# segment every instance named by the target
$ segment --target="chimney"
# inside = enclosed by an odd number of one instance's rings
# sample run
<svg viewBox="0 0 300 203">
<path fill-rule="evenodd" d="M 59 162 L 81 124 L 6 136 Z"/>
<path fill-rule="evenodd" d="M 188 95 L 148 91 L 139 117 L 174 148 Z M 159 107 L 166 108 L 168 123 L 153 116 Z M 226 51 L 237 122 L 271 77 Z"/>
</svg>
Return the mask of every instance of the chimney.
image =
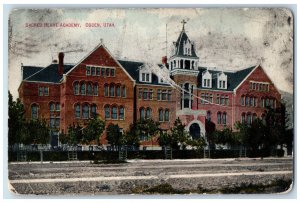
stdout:
<svg viewBox="0 0 300 203">
<path fill-rule="evenodd" d="M 167 64 L 167 56 L 163 56 L 162 59 L 162 64 L 165 65 Z"/>
<path fill-rule="evenodd" d="M 62 76 L 64 71 L 64 62 L 63 61 L 64 57 L 64 53 L 62 52 L 60 52 L 58 56 L 59 61 L 58 66 L 58 72 L 60 76 Z"/>
</svg>

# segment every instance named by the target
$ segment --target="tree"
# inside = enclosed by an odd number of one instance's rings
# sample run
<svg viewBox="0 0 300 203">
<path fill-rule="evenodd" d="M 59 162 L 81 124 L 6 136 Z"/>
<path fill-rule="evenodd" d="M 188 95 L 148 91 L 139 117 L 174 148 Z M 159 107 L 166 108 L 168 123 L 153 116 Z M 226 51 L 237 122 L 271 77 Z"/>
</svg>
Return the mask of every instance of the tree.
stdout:
<svg viewBox="0 0 300 203">
<path fill-rule="evenodd" d="M 8 91 L 9 97 L 9 108 L 8 115 L 9 113 L 8 124 L 8 144 L 9 146 L 13 146 L 14 144 L 19 143 L 21 142 L 21 138 L 24 128 L 25 119 L 24 116 L 24 107 L 19 98 L 15 101 L 13 101 L 13 97 L 11 93 L 9 92 Z"/>
<path fill-rule="evenodd" d="M 197 148 L 195 149 L 199 152 L 204 149 L 205 145 L 206 147 L 206 142 L 204 138 L 205 137 L 200 137 L 200 138 L 193 140 L 194 139 L 190 140 L 189 141 L 188 139 L 187 144 L 193 147 L 193 148 Z"/>
<path fill-rule="evenodd" d="M 121 134 L 120 129 L 118 125 L 119 124 L 111 124 L 113 123 L 109 124 L 106 130 L 107 134 L 106 138 L 109 144 L 111 144 L 112 148 L 114 149 L 118 146 L 119 146 L 124 143 L 124 141 L 122 137 L 122 132 Z"/>
<path fill-rule="evenodd" d="M 170 141 L 169 145 L 174 149 L 178 149 L 182 148 L 182 149 L 186 148 L 187 144 L 187 142 L 189 139 L 189 134 L 185 129 L 185 124 L 184 126 L 179 118 L 177 118 L 174 123 L 174 127 L 171 130 Z"/>
<path fill-rule="evenodd" d="M 235 133 L 230 129 L 226 127 L 222 130 L 216 130 L 213 134 L 213 139 L 215 144 L 219 144 L 226 145 L 232 146 L 231 147 L 235 145 L 240 144 L 240 141 L 237 135 L 237 133 Z"/>
<path fill-rule="evenodd" d="M 40 120 L 38 119 L 34 119 L 36 120 L 30 120 L 25 122 L 21 138 L 21 142 L 24 144 L 48 144 L 50 141 L 50 129 L 47 123 L 44 119 Z"/>
<path fill-rule="evenodd" d="M 78 124 L 73 124 L 68 127 L 68 131 L 66 135 L 61 135 L 60 138 L 61 143 L 71 145 L 76 145 L 81 142 L 83 135 L 82 130 L 83 128 Z"/>
<path fill-rule="evenodd" d="M 136 122 L 136 129 L 139 134 L 142 135 L 142 134 L 150 138 L 152 142 L 152 146 L 153 144 L 153 139 L 157 134 L 160 130 L 159 126 L 160 124 L 160 123 L 155 121 L 151 119 L 141 119 Z"/>
<path fill-rule="evenodd" d="M 124 138 L 125 143 L 126 145 L 130 145 L 136 147 L 137 149 L 140 145 L 140 135 L 138 129 L 137 131 L 137 127 L 135 123 L 134 123 L 130 125 L 129 130 L 125 133 Z"/>
<path fill-rule="evenodd" d="M 95 117 L 91 119 L 90 119 L 87 125 L 83 130 L 82 143 L 86 144 L 90 143 L 90 142 L 95 140 L 97 141 L 97 145 L 99 145 L 99 140 L 105 128 L 105 121 L 101 120 L 99 117 Z"/>
</svg>

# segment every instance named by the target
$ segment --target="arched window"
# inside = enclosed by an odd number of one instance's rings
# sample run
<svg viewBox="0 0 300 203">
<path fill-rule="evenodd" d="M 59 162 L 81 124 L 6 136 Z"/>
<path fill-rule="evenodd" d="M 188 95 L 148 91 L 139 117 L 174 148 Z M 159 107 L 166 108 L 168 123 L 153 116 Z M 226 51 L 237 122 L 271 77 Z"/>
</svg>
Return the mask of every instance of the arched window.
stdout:
<svg viewBox="0 0 300 203">
<path fill-rule="evenodd" d="M 165 120 L 164 118 L 165 121 L 169 121 L 169 110 L 167 108 L 165 111 Z"/>
<path fill-rule="evenodd" d="M 76 104 L 75 107 L 75 118 L 80 118 L 81 112 L 80 108 L 81 110 L 80 105 L 81 104 Z"/>
<path fill-rule="evenodd" d="M 87 95 L 92 95 L 92 91 L 93 93 L 92 88 L 92 87 L 91 83 L 88 83 L 87 88 Z"/>
<path fill-rule="evenodd" d="M 56 105 L 55 109 L 56 111 L 60 111 L 60 103 L 56 103 L 55 107 Z"/>
<path fill-rule="evenodd" d="M 145 117 L 145 110 L 146 109 L 142 108 L 140 110 L 140 119 L 144 119 Z"/>
<path fill-rule="evenodd" d="M 98 96 L 98 84 L 94 84 L 93 94 L 96 96 Z"/>
<path fill-rule="evenodd" d="M 274 108 L 274 100 L 272 99 L 270 99 L 269 104 L 270 107 L 273 108 Z"/>
<path fill-rule="evenodd" d="M 79 84 L 80 83 L 76 82 L 74 84 L 74 93 L 75 95 L 79 95 Z"/>
<path fill-rule="evenodd" d="M 83 107 L 82 111 L 82 115 L 83 119 L 88 119 L 89 117 L 89 105 L 88 104 L 84 104 Z"/>
<path fill-rule="evenodd" d="M 245 123 L 245 118 L 246 120 L 245 116 L 245 113 L 242 113 L 241 122 L 244 123 Z"/>
<path fill-rule="evenodd" d="M 112 109 L 112 114 L 111 112 L 112 118 L 113 119 L 117 119 L 118 110 L 117 106 L 113 106 Z"/>
<path fill-rule="evenodd" d="M 124 118 L 125 110 L 123 106 L 120 106 L 119 111 L 119 118 L 120 120 L 124 120 Z"/>
<path fill-rule="evenodd" d="M 159 121 L 163 121 L 163 109 L 159 109 Z"/>
<path fill-rule="evenodd" d="M 252 122 L 252 115 L 253 114 L 249 113 L 247 115 L 247 123 L 249 126 Z"/>
<path fill-rule="evenodd" d="M 91 107 L 91 116 L 92 118 L 96 118 L 97 114 L 96 110 L 97 108 L 97 107 L 94 103 Z"/>
<path fill-rule="evenodd" d="M 122 89 L 122 97 L 126 97 L 126 86 L 123 86 Z"/>
<path fill-rule="evenodd" d="M 265 107 L 265 100 L 262 96 L 261 101 L 261 107 Z"/>
<path fill-rule="evenodd" d="M 146 119 L 150 119 L 151 117 L 151 109 L 148 107 L 146 110 Z"/>
<path fill-rule="evenodd" d="M 269 98 L 266 98 L 265 106 L 268 107 L 269 107 L 270 103 L 269 102 Z"/>
<path fill-rule="evenodd" d="M 31 118 L 33 119 L 37 119 L 38 117 L 38 108 L 37 104 L 32 104 L 31 107 Z"/>
<path fill-rule="evenodd" d="M 105 111 L 105 119 L 109 119 L 110 117 L 110 106 L 109 105 L 105 105 L 104 109 Z"/>
<path fill-rule="evenodd" d="M 220 124 L 221 124 L 221 113 L 219 111 L 217 114 L 217 123 Z"/>
<path fill-rule="evenodd" d="M 247 95 L 245 98 L 245 105 L 248 106 L 249 106 L 249 97 Z"/>
<path fill-rule="evenodd" d="M 222 123 L 225 124 L 227 123 L 227 113 L 225 112 L 223 112 L 222 117 Z"/>
<path fill-rule="evenodd" d="M 241 105 L 244 106 L 245 104 L 245 97 L 246 96 L 242 95 L 241 100 Z"/>
<path fill-rule="evenodd" d="M 117 85 L 116 88 L 116 96 L 119 97 L 121 96 L 121 90 L 120 85 Z"/>
<path fill-rule="evenodd" d="M 81 95 L 85 95 L 86 93 L 86 85 L 83 83 L 82 82 L 81 87 L 80 92 L 81 90 Z"/>
<path fill-rule="evenodd" d="M 105 84 L 104 87 L 104 94 L 105 96 L 109 96 L 108 85 L 109 84 Z"/>
<path fill-rule="evenodd" d="M 251 95 L 250 100 L 250 106 L 254 106 L 253 97 Z"/>
<path fill-rule="evenodd" d="M 52 103 L 51 101 L 50 106 L 50 110 L 51 112 L 55 111 L 55 103 Z"/>
<path fill-rule="evenodd" d="M 114 84 L 111 84 L 110 87 L 110 96 L 113 97 L 115 96 L 115 88 Z"/>
<path fill-rule="evenodd" d="M 207 111 L 207 116 L 206 117 L 207 121 L 209 121 L 210 123 L 211 119 L 211 112 L 209 111 Z"/>
</svg>

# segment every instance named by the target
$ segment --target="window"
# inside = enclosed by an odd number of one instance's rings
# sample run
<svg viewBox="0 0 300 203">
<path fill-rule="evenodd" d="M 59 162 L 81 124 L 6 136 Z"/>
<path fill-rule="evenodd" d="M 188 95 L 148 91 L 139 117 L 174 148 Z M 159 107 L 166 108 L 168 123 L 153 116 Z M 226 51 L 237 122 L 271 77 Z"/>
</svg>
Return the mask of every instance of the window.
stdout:
<svg viewBox="0 0 300 203">
<path fill-rule="evenodd" d="M 225 105 L 225 98 L 222 94 L 221 99 L 221 104 L 224 105 Z"/>
<path fill-rule="evenodd" d="M 86 66 L 86 75 L 90 75 L 91 69 L 91 67 L 90 66 Z"/>
<path fill-rule="evenodd" d="M 55 128 L 55 118 L 54 117 L 50 117 L 50 128 Z"/>
<path fill-rule="evenodd" d="M 229 106 L 229 96 L 226 95 L 225 98 L 225 105 Z"/>
<path fill-rule="evenodd" d="M 263 98 L 261 98 L 261 107 L 265 107 L 265 99 Z"/>
<path fill-rule="evenodd" d="M 116 96 L 119 97 L 121 96 L 121 90 L 119 85 L 117 85 L 116 88 Z"/>
<path fill-rule="evenodd" d="M 227 122 L 227 115 L 225 111 L 222 116 L 222 122 L 225 126 Z"/>
<path fill-rule="evenodd" d="M 162 90 L 162 100 L 166 101 L 167 99 L 167 90 Z"/>
<path fill-rule="evenodd" d="M 144 89 L 143 94 L 143 99 L 146 100 L 148 99 L 148 89 Z"/>
<path fill-rule="evenodd" d="M 58 103 L 56 103 L 56 111 L 60 111 L 60 104 Z"/>
<path fill-rule="evenodd" d="M 245 123 L 245 113 L 242 113 L 241 122 L 244 123 Z"/>
<path fill-rule="evenodd" d="M 161 90 L 159 88 L 157 91 L 157 100 L 161 100 Z"/>
<path fill-rule="evenodd" d="M 101 74 L 104 78 L 105 74 L 105 68 L 101 68 Z"/>
<path fill-rule="evenodd" d="M 159 109 L 159 121 L 163 121 L 163 110 L 161 109 Z"/>
<path fill-rule="evenodd" d="M 171 94 L 172 94 L 171 90 L 168 90 L 168 101 L 171 101 Z"/>
<path fill-rule="evenodd" d="M 33 119 L 37 119 L 38 117 L 38 108 L 37 104 L 32 104 L 31 107 L 31 118 Z"/>
<path fill-rule="evenodd" d="M 217 124 L 221 124 L 221 113 L 219 111 L 217 114 Z"/>
<path fill-rule="evenodd" d="M 110 75 L 110 71 L 107 67 L 106 72 L 106 76 L 109 77 Z"/>
<path fill-rule="evenodd" d="M 89 83 L 88 82 L 87 89 L 87 95 L 92 95 L 92 91 L 93 93 L 92 89 L 92 85 Z"/>
<path fill-rule="evenodd" d="M 96 75 L 96 68 L 95 67 L 91 67 L 91 73 L 93 76 Z"/>
<path fill-rule="evenodd" d="M 60 124 L 60 118 L 58 117 L 56 117 L 55 122 L 55 127 L 58 128 L 59 128 Z"/>
<path fill-rule="evenodd" d="M 140 119 L 144 119 L 145 117 L 145 110 L 146 109 L 142 108 L 140 110 Z"/>
<path fill-rule="evenodd" d="M 140 81 L 143 82 L 151 82 L 151 78 L 150 73 L 141 73 L 140 76 Z"/>
<path fill-rule="evenodd" d="M 126 96 L 126 87 L 124 85 L 122 88 L 122 97 L 125 98 Z"/>
<path fill-rule="evenodd" d="M 80 110 L 80 104 L 76 104 L 75 109 L 75 116 L 76 118 L 80 118 L 81 113 Z"/>
<path fill-rule="evenodd" d="M 124 107 L 122 106 L 120 106 L 119 111 L 119 118 L 120 120 L 124 120 L 124 112 L 125 114 Z"/>
<path fill-rule="evenodd" d="M 241 105 L 244 106 L 245 104 L 245 96 L 242 96 L 241 99 Z"/>
<path fill-rule="evenodd" d="M 44 89 L 43 91 L 44 88 L 43 87 L 39 87 L 38 90 L 38 96 L 43 96 L 43 95 Z"/>
<path fill-rule="evenodd" d="M 97 66 L 96 71 L 97 76 L 100 76 L 100 67 L 98 67 Z"/>
<path fill-rule="evenodd" d="M 110 117 L 110 108 L 107 104 L 104 109 L 105 111 L 105 119 L 109 119 Z"/>
<path fill-rule="evenodd" d="M 165 121 L 169 121 L 169 110 L 167 108 L 165 111 Z"/>
<path fill-rule="evenodd" d="M 151 117 L 151 109 L 148 107 L 146 111 L 146 119 L 150 119 Z"/>
<path fill-rule="evenodd" d="M 205 93 L 201 93 L 201 104 L 205 104 Z"/>
<path fill-rule="evenodd" d="M 117 119 L 117 115 L 118 111 L 116 106 L 113 106 L 112 109 L 112 119 Z"/>
<path fill-rule="evenodd" d="M 45 87 L 44 90 L 44 96 L 49 96 L 49 87 Z"/>
<path fill-rule="evenodd" d="M 247 123 L 249 126 L 252 122 L 252 117 L 251 113 L 248 113 L 247 116 Z"/>
<path fill-rule="evenodd" d="M 86 104 L 84 104 L 83 106 L 83 110 L 82 114 L 84 115 L 82 115 L 83 119 L 88 119 L 89 117 L 89 106 Z"/>
<path fill-rule="evenodd" d="M 252 117 L 252 119 L 254 122 L 257 118 L 257 115 L 254 113 Z"/>
<path fill-rule="evenodd" d="M 111 69 L 110 72 L 110 74 L 113 78 L 115 75 L 115 69 Z"/>
<path fill-rule="evenodd" d="M 50 105 L 50 109 L 51 113 L 53 111 L 55 111 L 55 105 L 56 104 L 52 103 Z"/>
<path fill-rule="evenodd" d="M 149 92 L 149 99 L 152 100 L 153 98 L 153 89 L 150 89 Z"/>
<path fill-rule="evenodd" d="M 209 121 L 210 123 L 211 119 L 211 112 L 209 111 L 207 111 L 207 116 L 206 117 L 207 121 Z"/>
<path fill-rule="evenodd" d="M 108 93 L 108 86 L 109 85 L 105 84 L 104 89 L 104 95 L 106 96 L 110 95 Z"/>
<path fill-rule="evenodd" d="M 139 96 L 138 96 L 140 100 L 142 98 L 143 92 L 142 88 L 139 88 Z"/>
<path fill-rule="evenodd" d="M 91 107 L 91 116 L 92 118 L 96 118 L 97 114 L 96 110 L 97 108 L 97 107 L 94 103 Z"/>
<path fill-rule="evenodd" d="M 93 90 L 95 96 L 98 96 L 98 84 L 94 84 L 94 90 L 93 88 L 94 92 Z"/>
<path fill-rule="evenodd" d="M 220 104 L 220 95 L 218 93 L 216 96 L 216 103 L 219 104 Z"/>
<path fill-rule="evenodd" d="M 74 93 L 75 95 L 79 95 L 79 84 L 80 83 L 76 82 L 74 84 Z"/>
<path fill-rule="evenodd" d="M 110 86 L 110 95 L 108 96 L 114 97 L 115 95 L 115 87 L 112 83 Z"/>
<path fill-rule="evenodd" d="M 86 86 L 83 82 L 81 85 L 81 95 L 85 95 L 86 93 Z"/>
<path fill-rule="evenodd" d="M 248 106 L 249 106 L 249 97 L 247 95 L 245 98 L 245 105 Z"/>
</svg>

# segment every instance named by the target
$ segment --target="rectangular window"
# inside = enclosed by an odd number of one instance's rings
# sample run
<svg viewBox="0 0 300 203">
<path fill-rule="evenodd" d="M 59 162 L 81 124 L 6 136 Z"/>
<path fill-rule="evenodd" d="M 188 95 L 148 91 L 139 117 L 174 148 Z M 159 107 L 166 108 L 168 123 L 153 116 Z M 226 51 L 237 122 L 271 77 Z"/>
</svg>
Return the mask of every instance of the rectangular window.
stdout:
<svg viewBox="0 0 300 203">
<path fill-rule="evenodd" d="M 207 87 L 208 87 L 212 86 L 210 84 L 210 79 L 207 79 Z"/>
<path fill-rule="evenodd" d="M 204 104 L 205 102 L 205 93 L 201 93 L 201 104 Z"/>
<path fill-rule="evenodd" d="M 167 92 L 168 91 L 164 90 L 162 92 L 162 100 L 165 100 L 163 101 L 167 100 Z"/>
<path fill-rule="evenodd" d="M 219 88 L 223 87 L 220 85 L 222 85 L 222 81 L 219 81 Z"/>
<path fill-rule="evenodd" d="M 115 75 L 115 69 L 111 69 L 110 74 L 113 78 Z"/>
<path fill-rule="evenodd" d="M 223 81 L 223 88 L 227 88 L 225 86 L 225 81 Z"/>
<path fill-rule="evenodd" d="M 221 96 L 221 104 L 224 105 L 225 105 L 225 100 L 224 96 Z"/>
<path fill-rule="evenodd" d="M 150 80 L 150 74 L 146 74 L 146 81 L 149 82 Z"/>
<path fill-rule="evenodd" d="M 91 67 L 90 66 L 86 66 L 86 75 L 90 75 Z"/>
<path fill-rule="evenodd" d="M 161 90 L 159 88 L 157 91 L 157 100 L 161 100 Z"/>
<path fill-rule="evenodd" d="M 216 96 L 216 103 L 219 104 L 220 104 L 220 95 L 218 93 Z"/>
<path fill-rule="evenodd" d="M 50 118 L 50 128 L 55 128 L 55 118 Z"/>
<path fill-rule="evenodd" d="M 104 78 L 105 74 L 105 68 L 101 68 L 101 74 Z"/>
<path fill-rule="evenodd" d="M 153 98 L 153 89 L 150 89 L 149 92 L 149 99 L 152 100 Z"/>
<path fill-rule="evenodd" d="M 127 87 L 123 86 L 122 91 L 122 97 L 124 97 L 125 99 L 126 95 L 126 88 Z"/>
<path fill-rule="evenodd" d="M 143 99 L 146 100 L 148 99 L 148 90 L 146 89 L 144 89 L 143 95 Z"/>
<path fill-rule="evenodd" d="M 110 117 L 110 108 L 109 107 L 105 107 L 105 119 L 109 119 Z"/>
<path fill-rule="evenodd" d="M 107 68 L 106 71 L 106 76 L 109 77 L 110 75 L 110 69 Z"/>
<path fill-rule="evenodd" d="M 145 81 L 145 73 L 142 73 L 142 81 Z"/>
<path fill-rule="evenodd" d="M 229 105 L 229 97 L 227 95 L 225 98 L 225 103 L 228 107 Z"/>
<path fill-rule="evenodd" d="M 39 87 L 38 90 L 38 94 L 39 96 L 43 96 L 44 88 L 43 87 Z"/>
<path fill-rule="evenodd" d="M 124 109 L 122 106 L 120 109 L 119 118 L 120 120 L 124 120 Z"/>
<path fill-rule="evenodd" d="M 97 66 L 96 71 L 97 76 L 100 76 L 100 67 L 98 67 Z"/>
<path fill-rule="evenodd" d="M 112 107 L 112 119 L 117 119 L 117 107 Z"/>
<path fill-rule="evenodd" d="M 60 104 L 58 102 L 56 105 L 56 111 L 60 111 Z"/>
<path fill-rule="evenodd" d="M 44 96 L 49 96 L 49 87 L 45 87 L 44 90 Z"/>
<path fill-rule="evenodd" d="M 96 69 L 95 71 L 96 68 L 95 67 L 91 67 L 91 75 L 94 75 L 92 76 L 96 75 Z"/>
<path fill-rule="evenodd" d="M 210 102 L 213 103 L 213 94 L 210 94 Z"/>
<path fill-rule="evenodd" d="M 204 87 L 206 87 L 207 86 L 206 81 L 206 79 L 204 79 Z"/>
<path fill-rule="evenodd" d="M 168 101 L 171 101 L 171 94 L 172 94 L 170 89 L 169 91 L 168 89 Z"/>
<path fill-rule="evenodd" d="M 139 88 L 139 94 L 138 98 L 141 99 L 142 97 L 143 91 L 142 93 L 142 88 Z"/>
<path fill-rule="evenodd" d="M 60 127 L 60 118 L 56 118 L 55 121 L 55 127 L 58 128 Z"/>
</svg>

